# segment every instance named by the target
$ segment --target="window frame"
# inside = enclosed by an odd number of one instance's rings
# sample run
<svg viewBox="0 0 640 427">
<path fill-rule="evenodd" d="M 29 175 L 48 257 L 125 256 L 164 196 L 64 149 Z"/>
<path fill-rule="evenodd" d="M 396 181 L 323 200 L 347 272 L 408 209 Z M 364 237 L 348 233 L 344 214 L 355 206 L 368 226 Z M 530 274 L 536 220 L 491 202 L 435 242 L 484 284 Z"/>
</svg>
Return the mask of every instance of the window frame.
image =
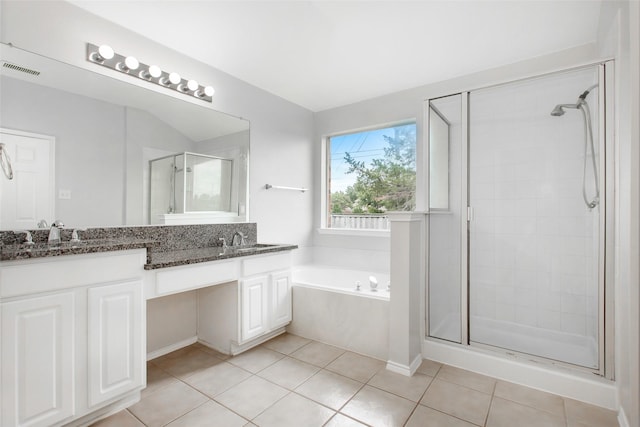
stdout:
<svg viewBox="0 0 640 427">
<path fill-rule="evenodd" d="M 390 233 L 389 229 L 382 230 L 378 229 L 332 228 L 327 225 L 331 214 L 330 209 L 330 196 L 329 192 L 330 188 L 331 144 L 330 142 L 331 138 L 394 127 L 408 125 L 414 125 L 416 137 L 415 145 L 416 153 L 415 165 L 416 181 L 416 205 L 412 211 L 417 211 L 419 180 L 419 139 L 418 135 L 419 129 L 418 119 L 414 118 L 391 122 L 344 131 L 327 134 L 321 137 L 321 175 L 320 226 L 317 230 L 318 234 L 325 235 L 351 235 L 377 237 L 389 237 Z"/>
</svg>

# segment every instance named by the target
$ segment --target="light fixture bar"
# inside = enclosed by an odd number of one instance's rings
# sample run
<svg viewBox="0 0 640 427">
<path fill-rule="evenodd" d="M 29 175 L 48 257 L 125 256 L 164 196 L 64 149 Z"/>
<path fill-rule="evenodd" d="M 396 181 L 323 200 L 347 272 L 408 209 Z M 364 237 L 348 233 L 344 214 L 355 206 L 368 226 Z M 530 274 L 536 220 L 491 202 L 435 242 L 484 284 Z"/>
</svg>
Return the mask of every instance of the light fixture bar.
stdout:
<svg viewBox="0 0 640 427">
<path fill-rule="evenodd" d="M 91 62 L 105 67 L 158 85 L 211 103 L 214 92 L 213 87 L 200 85 L 194 80 L 184 79 L 178 73 L 162 71 L 157 65 L 148 65 L 138 61 L 135 57 L 129 56 L 126 57 L 117 53 L 110 47 L 106 45 L 98 46 L 87 42 L 87 60 Z"/>
</svg>

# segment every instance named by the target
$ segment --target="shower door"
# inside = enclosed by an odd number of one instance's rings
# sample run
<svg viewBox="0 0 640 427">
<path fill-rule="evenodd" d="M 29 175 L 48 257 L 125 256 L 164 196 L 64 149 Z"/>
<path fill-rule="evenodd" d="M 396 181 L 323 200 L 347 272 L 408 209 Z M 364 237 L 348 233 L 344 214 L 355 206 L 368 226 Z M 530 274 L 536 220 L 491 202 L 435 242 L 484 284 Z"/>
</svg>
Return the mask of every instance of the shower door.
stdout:
<svg viewBox="0 0 640 427">
<path fill-rule="evenodd" d="M 602 66 L 595 66 L 474 91 L 469 94 L 469 155 L 468 199 L 470 208 L 469 235 L 469 342 L 554 360 L 595 370 L 601 369 L 601 355 L 604 237 L 604 143 L 601 130 L 600 94 L 604 93 Z"/>
</svg>

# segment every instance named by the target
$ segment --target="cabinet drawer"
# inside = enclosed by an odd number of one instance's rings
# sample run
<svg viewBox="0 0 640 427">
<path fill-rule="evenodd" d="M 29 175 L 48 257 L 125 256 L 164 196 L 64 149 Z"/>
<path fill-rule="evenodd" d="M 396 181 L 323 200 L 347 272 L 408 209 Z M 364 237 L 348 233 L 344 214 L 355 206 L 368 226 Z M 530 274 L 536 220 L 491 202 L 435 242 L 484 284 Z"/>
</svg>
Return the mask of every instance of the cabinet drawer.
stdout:
<svg viewBox="0 0 640 427">
<path fill-rule="evenodd" d="M 228 261 L 226 262 L 218 262 L 210 264 L 192 265 L 187 266 L 165 271 L 158 271 L 156 278 L 156 290 L 159 296 L 183 291 L 227 282 L 237 280 L 238 276 L 235 261 Z"/>
<path fill-rule="evenodd" d="M 3 262 L 0 271 L 0 298 L 6 298 L 72 288 L 94 284 L 128 279 L 142 276 L 147 253 L 143 248 L 134 250 L 109 252 L 93 254 L 68 255 L 56 257 Z"/>
<path fill-rule="evenodd" d="M 285 270 L 291 267 L 291 252 L 285 252 L 274 255 L 268 255 L 248 258 L 242 261 L 242 276 L 244 277 L 280 270 Z"/>
</svg>

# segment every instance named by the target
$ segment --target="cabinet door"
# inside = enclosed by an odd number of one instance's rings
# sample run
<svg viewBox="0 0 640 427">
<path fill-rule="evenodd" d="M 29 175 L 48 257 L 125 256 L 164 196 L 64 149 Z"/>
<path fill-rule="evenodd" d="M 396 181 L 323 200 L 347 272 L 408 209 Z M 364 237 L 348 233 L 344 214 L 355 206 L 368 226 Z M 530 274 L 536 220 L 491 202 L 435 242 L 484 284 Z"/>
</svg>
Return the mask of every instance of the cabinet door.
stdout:
<svg viewBox="0 0 640 427">
<path fill-rule="evenodd" d="M 242 315 L 241 326 L 241 341 L 243 342 L 258 336 L 268 331 L 268 318 L 267 314 L 268 306 L 268 276 L 260 276 L 258 277 L 241 281 L 241 311 Z"/>
<path fill-rule="evenodd" d="M 143 385 L 144 381 L 144 315 L 143 285 L 139 280 L 117 284 L 95 287 L 88 289 L 88 385 L 89 389 L 88 398 L 90 407 L 118 396 Z"/>
<path fill-rule="evenodd" d="M 274 329 L 288 324 L 292 318 L 292 302 L 291 295 L 290 274 L 288 270 L 284 272 L 271 274 L 272 310 L 272 323 L 271 328 Z"/>
<path fill-rule="evenodd" d="M 74 351 L 75 339 L 74 335 L 76 319 L 74 293 L 69 292 L 0 304 L 2 312 L 1 386 L 2 404 L 2 426 L 47 426 L 58 423 L 74 414 Z"/>
</svg>

